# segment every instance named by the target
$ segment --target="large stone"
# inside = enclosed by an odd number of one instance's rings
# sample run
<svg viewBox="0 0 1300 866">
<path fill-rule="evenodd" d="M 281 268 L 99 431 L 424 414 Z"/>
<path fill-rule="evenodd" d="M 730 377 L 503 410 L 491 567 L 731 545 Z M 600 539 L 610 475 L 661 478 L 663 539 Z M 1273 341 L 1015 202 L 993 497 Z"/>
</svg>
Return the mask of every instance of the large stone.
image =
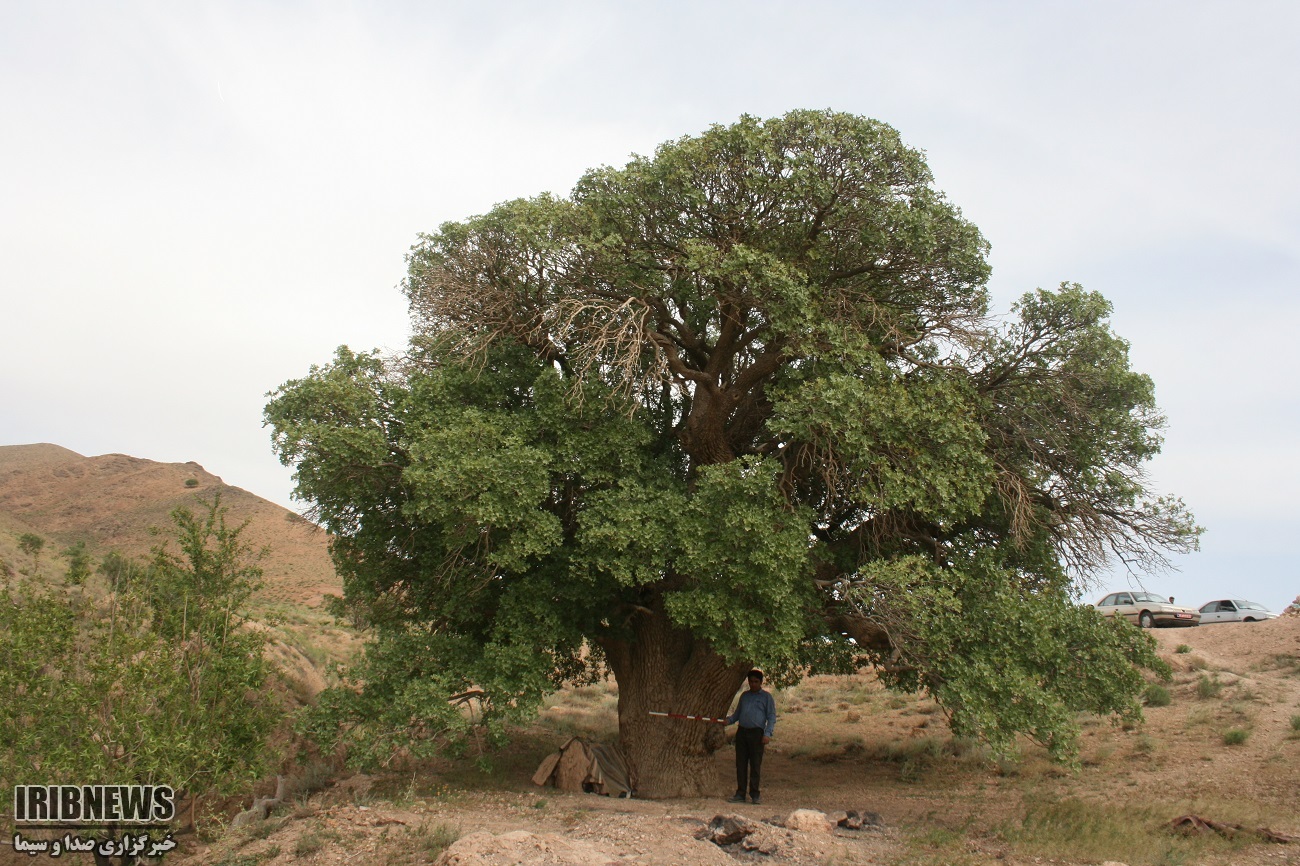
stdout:
<svg viewBox="0 0 1300 866">
<path fill-rule="evenodd" d="M 777 855 L 789 837 L 788 832 L 783 832 L 772 826 L 759 825 L 753 832 L 745 836 L 741 841 L 740 846 L 743 850 L 754 853 L 766 855 Z"/>
<path fill-rule="evenodd" d="M 831 833 L 833 826 L 826 814 L 817 810 L 803 809 L 798 809 L 787 815 L 783 822 L 784 826 L 788 829 L 807 832 Z"/>
<path fill-rule="evenodd" d="M 743 816 L 736 814 L 725 815 L 719 814 L 714 816 L 706 827 L 696 833 L 696 837 L 709 841 L 721 846 L 733 844 L 740 841 L 757 829 L 759 825 Z"/>
</svg>

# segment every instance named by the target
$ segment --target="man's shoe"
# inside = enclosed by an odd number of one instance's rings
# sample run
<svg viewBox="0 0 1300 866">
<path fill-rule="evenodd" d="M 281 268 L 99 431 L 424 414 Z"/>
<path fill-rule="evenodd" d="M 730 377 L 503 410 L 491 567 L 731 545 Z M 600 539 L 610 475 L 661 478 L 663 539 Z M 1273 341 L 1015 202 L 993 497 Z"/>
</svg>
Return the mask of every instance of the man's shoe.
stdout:
<svg viewBox="0 0 1300 866">
<path fill-rule="evenodd" d="M 726 802 L 737 803 L 744 803 L 746 799 L 743 794 L 737 793 L 730 797 Z"/>
<path fill-rule="evenodd" d="M 760 805 L 762 801 L 760 796 L 755 796 L 751 798 L 751 803 L 755 805 Z"/>
</svg>

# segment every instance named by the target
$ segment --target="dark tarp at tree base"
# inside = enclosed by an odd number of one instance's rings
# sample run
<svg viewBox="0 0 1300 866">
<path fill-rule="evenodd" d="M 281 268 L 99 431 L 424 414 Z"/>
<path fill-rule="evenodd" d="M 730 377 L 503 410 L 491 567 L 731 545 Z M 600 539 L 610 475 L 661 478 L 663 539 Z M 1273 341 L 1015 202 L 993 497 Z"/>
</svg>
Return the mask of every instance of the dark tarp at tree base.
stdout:
<svg viewBox="0 0 1300 866">
<path fill-rule="evenodd" d="M 617 747 L 604 744 L 591 744 L 579 737 L 573 737 L 541 762 L 532 780 L 538 786 L 548 786 L 567 791 L 579 791 L 617 797 L 632 797 L 633 793 L 624 756 Z"/>
</svg>

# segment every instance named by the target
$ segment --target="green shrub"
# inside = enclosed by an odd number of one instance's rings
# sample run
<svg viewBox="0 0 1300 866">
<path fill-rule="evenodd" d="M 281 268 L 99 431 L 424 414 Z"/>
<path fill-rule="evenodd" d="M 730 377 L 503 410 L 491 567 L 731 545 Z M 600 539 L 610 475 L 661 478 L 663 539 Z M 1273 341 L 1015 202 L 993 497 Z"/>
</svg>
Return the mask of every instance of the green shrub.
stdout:
<svg viewBox="0 0 1300 866">
<path fill-rule="evenodd" d="M 172 511 L 178 553 L 165 544 L 155 548 L 153 562 L 128 586 L 103 599 L 54 591 L 32 579 L 0 588 L 0 777 L 147 779 L 184 780 L 189 793 L 231 793 L 260 776 L 267 762 L 266 737 L 279 719 L 279 709 L 263 687 L 269 675 L 264 633 L 241 627 L 248 618 L 246 602 L 261 584 L 256 554 L 225 521 L 225 510 L 215 498 L 197 515 L 185 508 Z M 110 750 L 103 744 L 122 740 L 148 745 Z"/>
<path fill-rule="evenodd" d="M 79 541 L 62 551 L 62 555 L 67 559 L 68 563 L 66 574 L 66 583 L 71 586 L 81 586 L 92 572 L 90 557 L 86 549 L 85 541 Z"/>
<path fill-rule="evenodd" d="M 1202 699 L 1206 699 L 1217 697 L 1222 690 L 1223 686 L 1216 675 L 1212 676 L 1207 676 L 1203 674 L 1198 679 L 1196 690 L 1198 697 Z"/>
<path fill-rule="evenodd" d="M 1223 741 L 1225 745 L 1233 746 L 1244 744 L 1250 734 L 1246 730 L 1239 728 L 1232 728 L 1223 733 Z"/>
<path fill-rule="evenodd" d="M 187 478 L 184 483 L 185 487 L 190 488 L 194 488 L 199 485 L 199 481 L 195 478 Z"/>
<path fill-rule="evenodd" d="M 1179 644 L 1175 650 L 1176 654 L 1185 654 L 1190 653 L 1192 648 L 1186 644 Z"/>
<path fill-rule="evenodd" d="M 1300 714 L 1292 715 L 1290 719 L 1290 726 L 1293 732 L 1300 733 Z"/>
<path fill-rule="evenodd" d="M 1162 707 L 1170 705 L 1171 701 L 1171 695 L 1168 689 L 1158 684 L 1148 684 L 1143 695 L 1143 700 L 1146 706 L 1153 707 Z"/>
</svg>

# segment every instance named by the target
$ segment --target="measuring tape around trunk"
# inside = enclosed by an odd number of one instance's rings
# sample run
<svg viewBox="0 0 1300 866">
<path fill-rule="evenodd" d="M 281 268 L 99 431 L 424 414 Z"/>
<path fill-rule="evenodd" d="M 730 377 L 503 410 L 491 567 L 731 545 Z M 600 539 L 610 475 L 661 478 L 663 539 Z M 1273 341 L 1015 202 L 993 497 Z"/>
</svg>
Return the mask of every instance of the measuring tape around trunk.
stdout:
<svg viewBox="0 0 1300 866">
<path fill-rule="evenodd" d="M 650 711 L 648 715 L 704 722 L 708 723 L 727 724 L 726 718 L 717 718 L 664 712 Z"/>
</svg>

